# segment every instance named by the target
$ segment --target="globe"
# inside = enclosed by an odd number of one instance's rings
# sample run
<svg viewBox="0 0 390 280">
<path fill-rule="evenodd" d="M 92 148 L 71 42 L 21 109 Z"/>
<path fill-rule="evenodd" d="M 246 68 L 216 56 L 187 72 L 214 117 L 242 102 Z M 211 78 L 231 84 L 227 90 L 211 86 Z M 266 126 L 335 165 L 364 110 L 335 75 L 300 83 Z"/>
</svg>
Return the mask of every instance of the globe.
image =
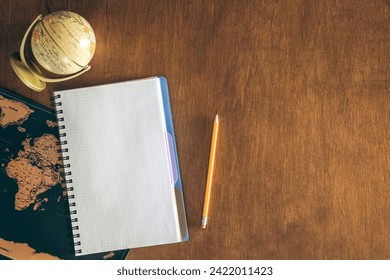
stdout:
<svg viewBox="0 0 390 280">
<path fill-rule="evenodd" d="M 68 75 L 76 73 L 85 68 L 91 60 L 95 52 L 96 40 L 94 32 L 90 24 L 81 16 L 73 12 L 67 11 L 59 11 L 44 16 L 35 26 L 32 32 L 31 41 L 31 50 L 38 64 L 51 73 L 62 75 Z"/>
<path fill-rule="evenodd" d="M 69 11 L 59 11 L 44 16 L 38 15 L 35 20 L 31 23 L 24 35 L 20 45 L 20 52 L 14 52 L 10 58 L 10 63 L 14 71 L 21 81 L 30 88 L 36 91 L 43 91 L 46 87 L 46 83 L 62 82 L 76 77 L 91 69 L 89 63 L 95 52 L 96 44 L 96 40 L 94 32 L 91 26 L 84 18 L 77 14 Z M 34 59 L 25 56 L 25 50 L 27 39 L 31 37 L 31 43 L 30 54 Z M 49 75 L 46 74 L 57 74 L 57 76 Z M 42 73 L 43 70 L 49 73 Z"/>
</svg>

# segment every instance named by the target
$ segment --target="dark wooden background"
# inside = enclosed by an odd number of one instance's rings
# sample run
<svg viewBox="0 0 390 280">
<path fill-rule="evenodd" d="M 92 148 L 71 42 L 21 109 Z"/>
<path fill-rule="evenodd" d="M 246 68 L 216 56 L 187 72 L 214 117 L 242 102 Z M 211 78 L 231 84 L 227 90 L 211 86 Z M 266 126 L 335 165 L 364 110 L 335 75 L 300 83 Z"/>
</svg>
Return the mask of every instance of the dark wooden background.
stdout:
<svg viewBox="0 0 390 280">
<path fill-rule="evenodd" d="M 187 213 L 190 239 L 187 243 L 131 250 L 128 259 L 390 259 L 390 0 L 314 1 L 309 0 L 231 1 L 125 1 L 121 0 L 77 1 L 10 1 L 0 1 L 0 85 L 47 105 L 53 90 L 80 87 L 164 74 L 168 79 Z M 35 93 L 23 85 L 13 72 L 8 62 L 11 53 L 18 50 L 24 32 L 38 14 L 46 14 L 58 10 L 71 10 L 85 17 L 94 28 L 97 39 L 97 47 L 91 71 L 71 81 L 50 85 L 43 93 Z M 204 231 L 200 228 L 213 118 L 218 111 L 220 118 L 220 137 L 218 145 L 209 227 Z"/>
</svg>

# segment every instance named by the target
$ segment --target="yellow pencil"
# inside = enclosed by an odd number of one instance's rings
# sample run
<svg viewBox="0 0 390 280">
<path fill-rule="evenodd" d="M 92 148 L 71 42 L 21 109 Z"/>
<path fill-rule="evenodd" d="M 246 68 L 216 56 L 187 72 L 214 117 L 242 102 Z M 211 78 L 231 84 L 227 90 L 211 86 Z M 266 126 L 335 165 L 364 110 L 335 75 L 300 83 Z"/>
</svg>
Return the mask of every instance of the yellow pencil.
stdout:
<svg viewBox="0 0 390 280">
<path fill-rule="evenodd" d="M 218 115 L 217 113 L 214 120 L 212 138 L 210 152 L 209 163 L 207 180 L 204 201 L 204 205 L 203 210 L 201 227 L 206 228 L 208 216 L 208 212 L 210 199 L 212 181 L 213 177 L 213 174 L 215 158 L 216 146 L 217 142 L 219 125 Z"/>
</svg>

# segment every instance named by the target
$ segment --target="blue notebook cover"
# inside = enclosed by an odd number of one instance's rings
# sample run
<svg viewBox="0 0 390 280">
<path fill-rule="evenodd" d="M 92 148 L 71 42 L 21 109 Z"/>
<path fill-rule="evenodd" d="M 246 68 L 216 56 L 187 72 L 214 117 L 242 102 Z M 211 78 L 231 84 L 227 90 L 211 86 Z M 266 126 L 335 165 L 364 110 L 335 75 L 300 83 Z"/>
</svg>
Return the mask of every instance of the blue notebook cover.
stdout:
<svg viewBox="0 0 390 280">
<path fill-rule="evenodd" d="M 180 173 L 176 144 L 174 130 L 173 125 L 172 114 L 170 106 L 169 93 L 168 89 L 167 80 L 164 76 L 159 76 L 160 82 L 165 116 L 167 133 L 168 145 L 171 162 L 171 168 L 172 176 L 175 188 L 176 199 L 177 203 L 179 219 L 182 237 L 182 241 L 187 241 L 189 238 L 187 227 L 186 217 L 184 203 L 181 178 Z"/>
<path fill-rule="evenodd" d="M 74 253 L 74 249 L 66 190 L 62 182 L 61 167 L 62 163 L 58 159 L 58 129 L 54 111 L 26 98 L 0 87 L 0 259 L 125 259 L 129 250 L 123 250 L 76 257 Z"/>
</svg>

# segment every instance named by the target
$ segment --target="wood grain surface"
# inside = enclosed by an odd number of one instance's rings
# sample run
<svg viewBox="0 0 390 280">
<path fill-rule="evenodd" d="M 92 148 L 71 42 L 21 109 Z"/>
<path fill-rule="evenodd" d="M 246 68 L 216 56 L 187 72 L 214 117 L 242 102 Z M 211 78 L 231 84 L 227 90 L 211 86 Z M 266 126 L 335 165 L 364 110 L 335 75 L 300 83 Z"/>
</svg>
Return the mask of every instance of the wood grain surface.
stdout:
<svg viewBox="0 0 390 280">
<path fill-rule="evenodd" d="M 130 250 L 128 259 L 390 259 L 390 1 L 386 0 L 330 0 L 252 1 L 242 0 L 194 1 L 154 0 L 44 1 L 2 0 L 0 11 L 0 85 L 49 106 L 49 98 L 53 90 L 87 86 L 164 74 L 168 80 L 188 221 L 190 240 L 185 243 Z M 88 73 L 70 81 L 51 85 L 42 93 L 35 93 L 22 84 L 13 72 L 8 61 L 10 54 L 18 50 L 25 31 L 36 16 L 59 10 L 70 10 L 84 16 L 94 28 L 97 39 L 97 48 Z M 217 112 L 221 118 L 209 222 L 206 231 L 200 228 L 213 120 Z"/>
</svg>

